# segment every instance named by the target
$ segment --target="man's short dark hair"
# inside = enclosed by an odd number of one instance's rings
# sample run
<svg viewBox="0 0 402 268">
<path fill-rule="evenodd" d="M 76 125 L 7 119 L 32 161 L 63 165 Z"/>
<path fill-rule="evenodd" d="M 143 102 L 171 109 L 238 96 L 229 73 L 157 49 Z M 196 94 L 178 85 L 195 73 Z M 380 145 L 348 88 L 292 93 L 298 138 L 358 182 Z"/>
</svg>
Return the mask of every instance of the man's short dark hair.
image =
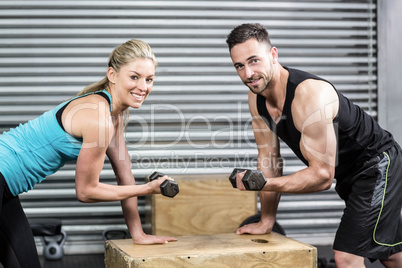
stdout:
<svg viewBox="0 0 402 268">
<path fill-rule="evenodd" d="M 258 23 L 251 23 L 247 24 L 243 24 L 238 26 L 234 28 L 228 36 L 226 42 L 227 43 L 229 47 L 229 52 L 235 45 L 243 43 L 253 38 L 257 40 L 258 42 L 263 43 L 267 43 L 271 48 L 271 42 L 267 31 L 264 26 Z"/>
</svg>

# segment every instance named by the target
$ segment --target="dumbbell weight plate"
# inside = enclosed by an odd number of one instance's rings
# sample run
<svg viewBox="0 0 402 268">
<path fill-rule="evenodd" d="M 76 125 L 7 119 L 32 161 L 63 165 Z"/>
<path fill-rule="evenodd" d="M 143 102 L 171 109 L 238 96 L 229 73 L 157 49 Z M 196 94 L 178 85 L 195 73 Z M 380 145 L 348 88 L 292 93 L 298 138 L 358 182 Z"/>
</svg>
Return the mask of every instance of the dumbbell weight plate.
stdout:
<svg viewBox="0 0 402 268">
<path fill-rule="evenodd" d="M 173 198 L 179 191 L 179 188 L 177 182 L 168 180 L 166 180 L 160 185 L 161 193 L 162 195 Z"/>
<path fill-rule="evenodd" d="M 166 174 L 159 172 L 156 171 L 154 172 L 148 177 L 149 181 L 152 181 L 159 178 L 160 177 L 166 176 Z"/>
<path fill-rule="evenodd" d="M 247 170 L 247 171 L 243 178 L 242 177 L 242 181 L 246 189 L 247 190 L 256 191 L 260 191 L 264 186 L 266 182 L 265 176 L 264 175 L 262 171 L 258 170 Z"/>
</svg>

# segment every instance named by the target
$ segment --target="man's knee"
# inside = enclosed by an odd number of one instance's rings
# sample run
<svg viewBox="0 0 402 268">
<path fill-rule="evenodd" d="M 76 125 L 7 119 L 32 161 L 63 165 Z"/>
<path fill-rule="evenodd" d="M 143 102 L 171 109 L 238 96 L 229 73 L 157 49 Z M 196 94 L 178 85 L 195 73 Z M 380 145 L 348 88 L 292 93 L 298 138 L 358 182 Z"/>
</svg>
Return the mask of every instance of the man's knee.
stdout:
<svg viewBox="0 0 402 268">
<path fill-rule="evenodd" d="M 386 267 L 391 268 L 398 268 L 402 267 L 402 252 L 398 252 L 390 256 L 388 260 L 380 260 L 382 264 Z"/>
<path fill-rule="evenodd" d="M 365 267 L 364 263 L 364 259 L 363 257 L 348 253 L 340 251 L 334 250 L 335 261 L 337 266 L 337 268 L 363 268 Z"/>
</svg>

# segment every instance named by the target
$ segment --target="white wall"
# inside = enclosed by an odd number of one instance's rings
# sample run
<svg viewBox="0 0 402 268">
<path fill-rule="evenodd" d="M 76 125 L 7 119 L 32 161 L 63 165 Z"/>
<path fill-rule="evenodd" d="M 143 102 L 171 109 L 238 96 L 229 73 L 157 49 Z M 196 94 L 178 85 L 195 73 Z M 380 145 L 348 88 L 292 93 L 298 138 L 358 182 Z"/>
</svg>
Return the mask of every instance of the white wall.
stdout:
<svg viewBox="0 0 402 268">
<path fill-rule="evenodd" d="M 380 125 L 392 133 L 398 142 L 402 144 L 402 87 L 400 83 L 400 78 L 402 78 L 402 17 L 399 15 L 402 14 L 402 1 L 398 0 L 378 0 L 378 33 L 378 117 Z"/>
</svg>

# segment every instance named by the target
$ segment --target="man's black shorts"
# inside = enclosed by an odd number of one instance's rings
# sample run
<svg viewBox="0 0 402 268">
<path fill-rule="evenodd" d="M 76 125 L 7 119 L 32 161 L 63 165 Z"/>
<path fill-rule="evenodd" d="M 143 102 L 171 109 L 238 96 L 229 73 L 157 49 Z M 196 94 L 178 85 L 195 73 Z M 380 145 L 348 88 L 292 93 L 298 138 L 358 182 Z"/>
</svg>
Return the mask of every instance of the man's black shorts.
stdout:
<svg viewBox="0 0 402 268">
<path fill-rule="evenodd" d="M 346 206 L 334 242 L 334 249 L 340 251 L 366 257 L 372 260 L 379 259 L 385 260 L 394 253 L 402 251 L 402 221 L 401 214 L 402 192 L 402 151 L 398 144 L 380 155 L 369 160 L 364 165 L 353 177 L 354 182 L 351 186 L 351 191 L 346 201 Z"/>
</svg>

